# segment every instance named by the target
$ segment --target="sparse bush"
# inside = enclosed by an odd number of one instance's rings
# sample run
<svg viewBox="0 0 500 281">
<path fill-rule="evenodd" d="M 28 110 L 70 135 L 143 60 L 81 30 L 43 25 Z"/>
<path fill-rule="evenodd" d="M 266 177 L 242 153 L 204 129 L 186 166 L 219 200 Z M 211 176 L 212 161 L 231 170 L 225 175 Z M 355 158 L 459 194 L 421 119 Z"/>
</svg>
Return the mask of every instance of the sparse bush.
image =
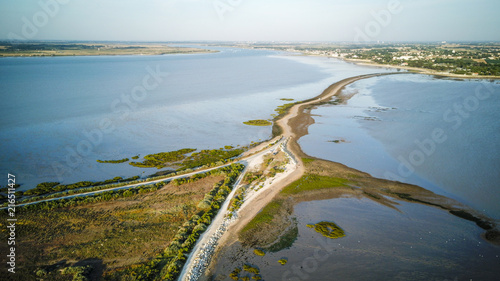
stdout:
<svg viewBox="0 0 500 281">
<path fill-rule="evenodd" d="M 259 249 L 255 249 L 254 251 L 254 255 L 255 254 L 259 256 L 265 256 L 265 252 Z"/>
</svg>

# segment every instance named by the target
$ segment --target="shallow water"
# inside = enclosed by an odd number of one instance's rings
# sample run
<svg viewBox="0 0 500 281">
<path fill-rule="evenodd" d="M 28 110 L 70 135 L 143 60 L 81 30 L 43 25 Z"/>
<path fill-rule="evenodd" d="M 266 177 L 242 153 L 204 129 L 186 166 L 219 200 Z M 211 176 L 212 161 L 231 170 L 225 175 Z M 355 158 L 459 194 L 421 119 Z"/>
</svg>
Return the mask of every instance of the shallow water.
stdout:
<svg viewBox="0 0 500 281">
<path fill-rule="evenodd" d="M 368 199 L 339 198 L 335 199 L 300 203 L 295 208 L 294 214 L 297 218 L 299 229 L 299 236 L 291 248 L 275 253 L 269 253 L 263 258 L 250 256 L 249 262 L 259 266 L 265 280 L 471 280 L 495 280 L 499 273 L 500 249 L 485 242 L 479 237 L 482 232 L 474 223 L 463 220 L 439 209 L 412 203 L 399 202 L 398 211 L 379 204 Z M 328 239 L 305 225 L 321 221 L 334 222 L 345 230 L 346 236 L 338 239 Z M 276 262 L 281 258 L 287 258 L 288 262 L 284 267 Z"/>
<path fill-rule="evenodd" d="M 100 180 L 120 176 L 125 177 L 152 174 L 157 169 L 139 169 L 126 164 L 98 164 L 96 160 L 120 159 L 189 147 L 200 149 L 218 148 L 227 145 L 247 145 L 254 141 L 268 139 L 271 134 L 271 127 L 255 127 L 243 125 L 242 122 L 252 119 L 268 119 L 277 106 L 286 103 L 279 98 L 306 99 L 317 95 L 333 82 L 349 76 L 387 70 L 357 66 L 333 59 L 306 57 L 271 51 L 209 47 L 220 51 L 219 53 L 186 55 L 12 58 L 0 58 L 0 95 L 3 101 L 1 107 L 3 114 L 0 124 L 1 156 L 0 171 L 14 173 L 24 190 L 44 181 L 59 181 L 67 183 L 83 180 Z M 136 87 L 143 85 L 145 78 L 148 90 L 141 92 Z M 147 77 L 156 72 L 156 79 Z"/>
<path fill-rule="evenodd" d="M 465 80 L 437 79 L 430 76 L 409 74 L 402 74 L 361 80 L 347 87 L 344 93 L 356 93 L 345 105 L 331 106 L 323 106 L 312 111 L 316 123 L 309 127 L 310 134 L 301 138 L 300 143 L 306 153 L 315 156 L 342 163 L 354 168 L 370 173 L 374 176 L 416 184 L 433 191 L 462 201 L 496 219 L 500 219 L 500 160 L 500 110 L 500 87 L 497 82 Z M 346 141 L 338 143 L 328 142 L 336 139 Z M 456 106 L 463 107 L 462 111 L 456 111 Z"/>
</svg>

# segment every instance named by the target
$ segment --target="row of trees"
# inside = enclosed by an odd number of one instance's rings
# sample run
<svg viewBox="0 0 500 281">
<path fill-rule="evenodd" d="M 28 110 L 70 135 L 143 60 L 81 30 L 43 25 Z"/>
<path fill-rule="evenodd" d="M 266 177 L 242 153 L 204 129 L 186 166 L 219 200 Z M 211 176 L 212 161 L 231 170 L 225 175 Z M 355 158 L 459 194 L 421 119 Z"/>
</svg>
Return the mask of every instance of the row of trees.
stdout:
<svg viewBox="0 0 500 281">
<path fill-rule="evenodd" d="M 176 280 L 182 269 L 187 259 L 188 255 L 195 245 L 201 235 L 210 224 L 216 215 L 232 189 L 233 184 L 244 169 L 244 165 L 240 164 L 233 164 L 230 166 L 205 173 L 202 177 L 219 174 L 225 174 L 225 179 L 214 185 L 210 192 L 208 192 L 198 206 L 199 212 L 183 224 L 167 248 L 160 254 L 147 263 L 131 266 L 115 273 L 111 276 L 106 276 L 106 280 Z"/>
</svg>

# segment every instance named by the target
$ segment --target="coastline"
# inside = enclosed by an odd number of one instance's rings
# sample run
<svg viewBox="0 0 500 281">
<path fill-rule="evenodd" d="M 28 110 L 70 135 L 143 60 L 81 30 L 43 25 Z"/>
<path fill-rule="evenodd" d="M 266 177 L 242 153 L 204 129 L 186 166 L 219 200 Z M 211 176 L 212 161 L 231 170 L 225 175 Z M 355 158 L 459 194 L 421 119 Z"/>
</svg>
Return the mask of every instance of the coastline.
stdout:
<svg viewBox="0 0 500 281">
<path fill-rule="evenodd" d="M 277 196 L 283 188 L 302 177 L 307 170 L 301 159 L 307 157 L 319 162 L 321 166 L 331 170 L 335 173 L 341 175 L 353 174 L 363 178 L 363 184 L 378 186 L 383 185 L 394 194 L 411 194 L 409 198 L 395 196 L 396 199 L 442 209 L 462 219 L 473 221 L 485 231 L 480 238 L 494 245 L 500 245 L 500 236 L 494 222 L 480 213 L 464 205 L 443 196 L 437 195 L 419 186 L 375 178 L 368 174 L 348 167 L 342 164 L 312 157 L 303 152 L 298 142 L 300 138 L 308 133 L 308 126 L 314 123 L 314 120 L 307 111 L 329 100 L 334 96 L 338 96 L 346 86 L 356 81 L 363 79 L 386 75 L 405 74 L 405 72 L 397 72 L 393 73 L 382 73 L 363 75 L 347 78 L 331 85 L 316 97 L 297 104 L 290 108 L 287 114 L 275 122 L 281 127 L 283 137 L 289 139 L 288 146 L 291 153 L 297 160 L 296 169 L 287 177 L 264 188 L 259 194 L 245 201 L 245 205 L 239 210 L 238 217 L 228 228 L 226 232 L 221 237 L 205 273 L 199 280 L 208 280 L 217 268 L 217 265 L 221 259 L 226 258 L 224 251 L 234 246 L 241 247 L 238 237 L 239 232 L 268 204 Z M 391 200 L 381 199 L 378 203 L 392 207 Z M 312 194 L 308 197 L 319 199 L 316 195 Z"/>
<path fill-rule="evenodd" d="M 219 51 L 198 48 L 186 47 L 175 47 L 167 45 L 155 44 L 131 44 L 109 43 L 102 44 L 98 43 L 84 43 L 80 44 L 72 43 L 65 43 L 67 44 L 58 45 L 49 50 L 28 50 L 6 51 L 1 49 L 2 45 L 0 43 L 0 58 L 25 57 L 57 57 L 80 56 L 150 56 L 176 54 L 201 54 L 216 53 Z M 45 43 L 44 46 L 52 47 L 54 43 Z"/>
<path fill-rule="evenodd" d="M 372 66 L 389 68 L 407 70 L 411 72 L 428 75 L 433 75 L 433 76 L 453 78 L 464 79 L 500 79 L 500 76 L 490 76 L 470 75 L 466 75 L 446 73 L 434 71 L 429 69 L 413 67 L 382 64 L 378 64 L 368 60 L 346 59 L 345 58 L 341 60 L 363 66 Z"/>
</svg>

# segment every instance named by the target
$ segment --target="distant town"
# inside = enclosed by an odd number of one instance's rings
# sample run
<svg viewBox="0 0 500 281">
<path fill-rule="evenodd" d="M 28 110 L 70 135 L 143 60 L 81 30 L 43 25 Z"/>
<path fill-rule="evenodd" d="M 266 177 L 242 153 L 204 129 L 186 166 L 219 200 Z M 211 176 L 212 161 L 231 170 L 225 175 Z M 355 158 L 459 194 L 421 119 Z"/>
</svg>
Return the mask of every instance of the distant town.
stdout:
<svg viewBox="0 0 500 281">
<path fill-rule="evenodd" d="M 461 75 L 482 76 L 500 76 L 500 43 L 453 43 L 442 42 L 438 43 L 402 43 L 386 44 L 382 43 L 372 44 L 355 44 L 351 43 L 339 44 L 306 43 L 298 44 L 294 43 L 284 44 L 249 44 L 254 48 L 261 48 L 281 50 L 296 52 L 301 52 L 307 55 L 313 55 L 333 57 L 358 62 L 372 63 L 382 65 L 397 66 L 403 68 L 416 68 L 430 70 L 437 73 Z"/>
</svg>

